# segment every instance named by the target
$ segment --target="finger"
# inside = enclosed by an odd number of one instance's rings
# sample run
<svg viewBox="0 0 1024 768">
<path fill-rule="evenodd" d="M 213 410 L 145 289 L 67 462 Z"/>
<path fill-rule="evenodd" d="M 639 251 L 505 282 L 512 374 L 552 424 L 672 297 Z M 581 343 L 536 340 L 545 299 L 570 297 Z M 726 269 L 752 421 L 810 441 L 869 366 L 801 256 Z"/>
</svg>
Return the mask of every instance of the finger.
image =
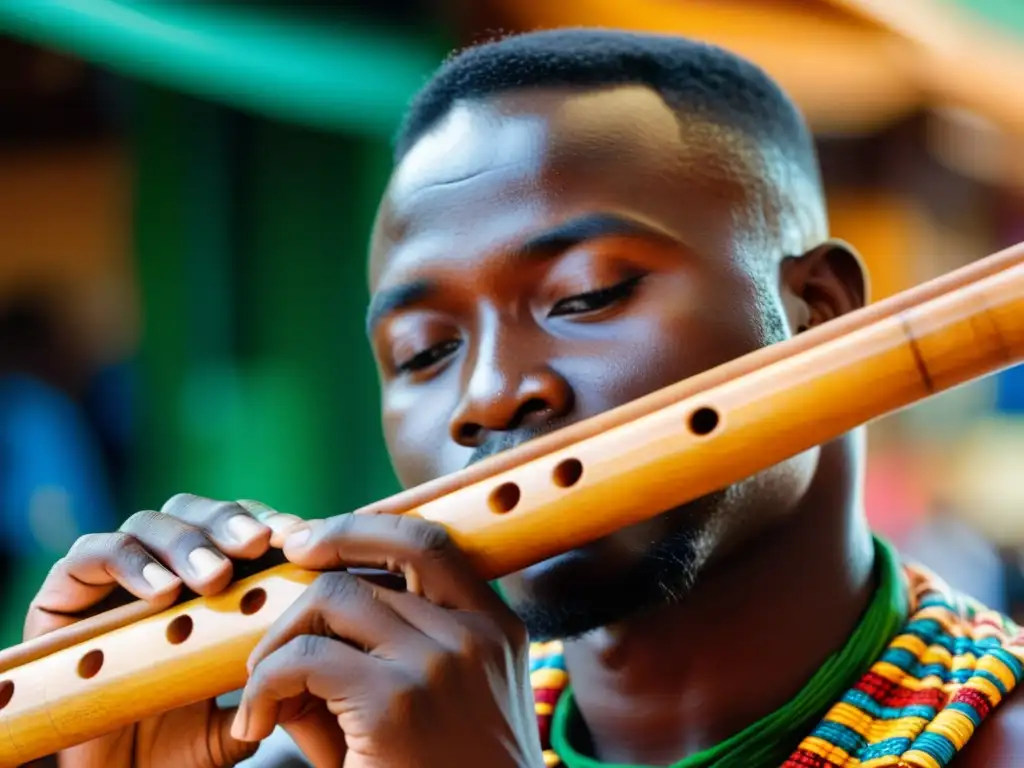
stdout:
<svg viewBox="0 0 1024 768">
<path fill-rule="evenodd" d="M 109 744 L 105 750 L 97 747 L 106 739 L 93 740 L 93 757 L 65 761 L 63 751 L 59 766 L 72 766 L 84 768 L 108 768 L 119 765 L 137 767 L 165 766 L 171 768 L 190 766 L 197 768 L 230 768 L 252 756 L 259 747 L 258 743 L 236 740 L 229 733 L 237 708 L 219 706 L 215 699 L 179 708 L 139 722 L 127 731 L 129 738 L 124 746 L 129 754 L 119 759 L 112 755 Z"/>
<path fill-rule="evenodd" d="M 161 509 L 161 513 L 174 517 L 200 530 L 223 552 L 235 558 L 252 559 L 260 557 L 269 549 L 272 530 L 266 525 L 260 522 L 244 507 L 237 502 L 217 501 L 189 494 L 178 494 L 170 499 Z"/>
<path fill-rule="evenodd" d="M 134 596 L 158 605 L 171 605 L 180 592 L 182 581 L 167 569 L 133 537 L 124 533 L 92 534 L 79 538 L 66 556 L 53 566 L 33 601 L 26 624 L 26 638 L 33 637 L 74 622 L 74 616 L 102 602 L 120 586 Z"/>
<path fill-rule="evenodd" d="M 104 599 L 120 585 L 137 597 L 151 601 L 180 590 L 181 580 L 165 568 L 133 537 L 124 533 L 108 534 L 91 534 L 80 538 L 65 557 L 58 561 L 50 571 L 35 601 L 39 605 L 56 612 L 74 613 L 85 610 Z"/>
<path fill-rule="evenodd" d="M 377 595 L 377 600 L 388 605 L 394 613 L 442 648 L 475 664 L 494 663 L 504 664 L 508 653 L 526 655 L 530 640 L 525 624 L 510 608 L 503 611 L 451 611 L 411 593 L 382 590 Z"/>
<path fill-rule="evenodd" d="M 272 535 L 270 543 L 272 547 L 281 548 L 288 533 L 294 528 L 302 525 L 306 522 L 303 518 L 293 515 L 282 513 L 260 502 L 251 500 L 240 500 L 236 503 L 245 509 L 258 520 L 271 529 Z"/>
<path fill-rule="evenodd" d="M 292 531 L 285 543 L 284 551 L 289 560 L 303 567 L 319 570 L 348 566 L 368 566 L 400 571 L 405 577 L 408 590 L 425 596 L 433 602 L 446 607 L 470 610 L 509 611 L 490 586 L 474 572 L 468 560 L 454 544 L 442 526 L 415 517 L 403 515 L 358 515 L 346 514 L 324 520 L 308 521 L 306 525 Z"/>
<path fill-rule="evenodd" d="M 477 611 L 451 611 L 412 593 L 383 590 L 377 594 L 377 601 L 388 606 L 393 613 L 419 632 L 447 650 L 462 654 L 473 654 L 477 648 L 489 643 L 495 647 L 505 647 L 507 640 L 520 643 L 519 647 L 526 647 L 528 643 L 525 627 L 509 636 L 509 629 L 514 626 L 514 622 L 495 621 L 489 614 Z"/>
<path fill-rule="evenodd" d="M 189 588 L 201 595 L 211 595 L 220 592 L 230 583 L 233 571 L 231 562 L 201 530 L 172 516 L 153 511 L 143 511 L 137 513 L 127 520 L 120 530 L 132 535 L 163 564 L 182 579 Z"/>
<path fill-rule="evenodd" d="M 284 720 L 281 725 L 309 763 L 315 768 L 340 768 L 344 765 L 347 748 L 345 734 L 339 726 L 338 720 L 321 701 L 317 701 L 316 705 L 297 718 Z"/>
<path fill-rule="evenodd" d="M 234 766 L 253 755 L 259 747 L 258 743 L 249 742 L 236 739 L 230 734 L 237 712 L 237 708 L 222 708 L 214 707 L 211 713 L 208 732 L 219 736 L 215 739 L 210 739 L 209 744 L 214 766 L 223 767 Z"/>
<path fill-rule="evenodd" d="M 308 635 L 336 637 L 362 650 L 383 658 L 393 658 L 391 650 L 407 646 L 411 639 L 425 640 L 422 634 L 396 614 L 387 604 L 376 599 L 377 589 L 372 585 L 346 572 L 322 573 L 312 584 L 283 614 L 260 641 L 249 657 L 248 668 L 251 673 L 263 659 L 298 637 Z"/>
<path fill-rule="evenodd" d="M 262 740 L 270 734 L 278 721 L 281 704 L 306 692 L 327 702 L 338 702 L 357 692 L 367 693 L 374 666 L 384 663 L 337 640 L 311 635 L 302 635 L 292 640 L 266 657 L 255 667 L 246 684 L 231 733 L 237 739 L 248 741 Z"/>
</svg>

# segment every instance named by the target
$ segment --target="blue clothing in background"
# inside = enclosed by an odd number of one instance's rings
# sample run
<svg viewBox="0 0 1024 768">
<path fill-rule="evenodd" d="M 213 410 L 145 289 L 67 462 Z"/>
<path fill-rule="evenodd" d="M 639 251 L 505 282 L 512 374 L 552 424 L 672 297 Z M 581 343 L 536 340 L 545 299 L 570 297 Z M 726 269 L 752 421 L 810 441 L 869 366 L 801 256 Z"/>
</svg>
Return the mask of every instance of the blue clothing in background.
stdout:
<svg viewBox="0 0 1024 768">
<path fill-rule="evenodd" d="M 1016 366 L 998 374 L 995 378 L 996 388 L 996 410 L 1001 413 L 1010 414 L 1024 414 L 1024 366 Z"/>
<path fill-rule="evenodd" d="M 116 529 L 115 511 L 99 444 L 80 408 L 63 393 L 35 379 L 23 376 L 0 377 L 0 548 L 17 557 L 62 556 L 79 535 Z"/>
</svg>

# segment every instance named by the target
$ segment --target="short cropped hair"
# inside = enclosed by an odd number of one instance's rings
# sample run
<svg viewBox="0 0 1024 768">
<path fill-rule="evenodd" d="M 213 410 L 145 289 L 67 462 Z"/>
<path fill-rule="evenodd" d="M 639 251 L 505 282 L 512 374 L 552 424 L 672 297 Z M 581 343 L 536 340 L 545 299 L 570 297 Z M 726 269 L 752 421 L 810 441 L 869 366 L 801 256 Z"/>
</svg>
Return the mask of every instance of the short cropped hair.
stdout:
<svg viewBox="0 0 1024 768">
<path fill-rule="evenodd" d="M 509 91 L 563 87 L 598 88 L 621 85 L 638 85 L 652 88 L 683 120 L 696 118 L 740 132 L 750 146 L 749 156 L 756 176 L 748 180 L 752 217 L 763 222 L 760 264 L 770 270 L 785 255 L 797 255 L 822 243 L 828 236 L 828 215 L 815 142 L 801 112 L 773 79 L 752 62 L 716 46 L 684 37 L 591 28 L 570 28 L 514 35 L 464 49 L 448 58 L 412 100 L 395 138 L 395 164 L 399 164 L 412 147 L 459 102 L 482 99 Z"/>
<path fill-rule="evenodd" d="M 413 99 L 395 139 L 396 162 L 460 100 L 483 98 L 511 90 L 550 87 L 601 87 L 630 84 L 651 87 L 674 109 L 739 128 L 755 139 L 771 141 L 815 180 L 819 173 L 813 140 L 800 112 L 778 85 L 756 65 L 719 47 L 682 37 L 585 28 L 542 31 L 512 36 L 465 49 L 447 60 Z"/>
</svg>

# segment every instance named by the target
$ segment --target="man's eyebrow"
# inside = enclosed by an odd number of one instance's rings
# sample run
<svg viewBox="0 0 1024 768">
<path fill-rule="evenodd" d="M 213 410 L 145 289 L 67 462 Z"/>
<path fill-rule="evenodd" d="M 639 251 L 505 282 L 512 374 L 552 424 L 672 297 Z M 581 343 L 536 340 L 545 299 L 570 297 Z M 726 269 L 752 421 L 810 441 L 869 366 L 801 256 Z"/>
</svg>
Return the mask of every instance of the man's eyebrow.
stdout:
<svg viewBox="0 0 1024 768">
<path fill-rule="evenodd" d="M 540 256 L 569 249 L 590 240 L 619 236 L 635 236 L 673 241 L 677 238 L 661 228 L 630 216 L 606 212 L 600 212 L 581 215 L 558 224 L 543 232 L 528 239 L 512 250 L 515 254 L 525 256 L 536 255 Z"/>
<path fill-rule="evenodd" d="M 529 238 L 524 242 L 512 248 L 509 254 L 514 258 L 541 258 L 548 257 L 589 241 L 607 237 L 626 236 L 653 238 L 679 243 L 678 239 L 667 231 L 657 226 L 633 217 L 609 212 L 595 212 L 581 215 L 562 222 Z M 383 289 L 374 295 L 367 312 L 366 325 L 367 335 L 371 335 L 379 322 L 387 315 L 424 300 L 436 290 L 436 285 L 426 280 L 418 280 L 409 283 Z"/>
<path fill-rule="evenodd" d="M 380 290 L 372 298 L 367 312 L 366 323 L 366 334 L 371 336 L 375 328 L 384 316 L 426 299 L 434 290 L 435 286 L 427 280 L 419 280 Z"/>
</svg>

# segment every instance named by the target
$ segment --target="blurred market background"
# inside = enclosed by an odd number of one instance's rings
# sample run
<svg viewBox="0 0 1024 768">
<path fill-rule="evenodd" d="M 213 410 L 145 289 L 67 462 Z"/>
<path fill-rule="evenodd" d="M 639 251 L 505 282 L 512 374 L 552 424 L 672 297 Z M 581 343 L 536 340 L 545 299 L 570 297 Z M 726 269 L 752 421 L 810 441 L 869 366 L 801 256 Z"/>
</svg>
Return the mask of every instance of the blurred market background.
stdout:
<svg viewBox="0 0 1024 768">
<path fill-rule="evenodd" d="M 876 300 L 1024 239 L 1024 4 L 1017 0 L 557 0 L 286 2 L 132 2 L 128 0 L 0 0 L 0 568 L 1 646 L 19 641 L 24 608 L 51 564 L 83 532 L 113 530 L 134 510 L 156 507 L 182 489 L 219 498 L 255 498 L 303 516 L 339 513 L 397 491 L 380 437 L 375 376 L 362 331 L 366 292 L 363 261 L 371 218 L 389 169 L 391 135 L 408 100 L 447 51 L 501 32 L 565 25 L 608 26 L 685 34 L 718 43 L 760 63 L 798 100 L 818 136 L 836 235 L 857 244 L 872 272 Z M 911 553 L 994 605 L 1020 614 L 1024 608 L 1024 371 L 1012 370 L 872 426 L 868 504 L 875 526 Z"/>
</svg>

